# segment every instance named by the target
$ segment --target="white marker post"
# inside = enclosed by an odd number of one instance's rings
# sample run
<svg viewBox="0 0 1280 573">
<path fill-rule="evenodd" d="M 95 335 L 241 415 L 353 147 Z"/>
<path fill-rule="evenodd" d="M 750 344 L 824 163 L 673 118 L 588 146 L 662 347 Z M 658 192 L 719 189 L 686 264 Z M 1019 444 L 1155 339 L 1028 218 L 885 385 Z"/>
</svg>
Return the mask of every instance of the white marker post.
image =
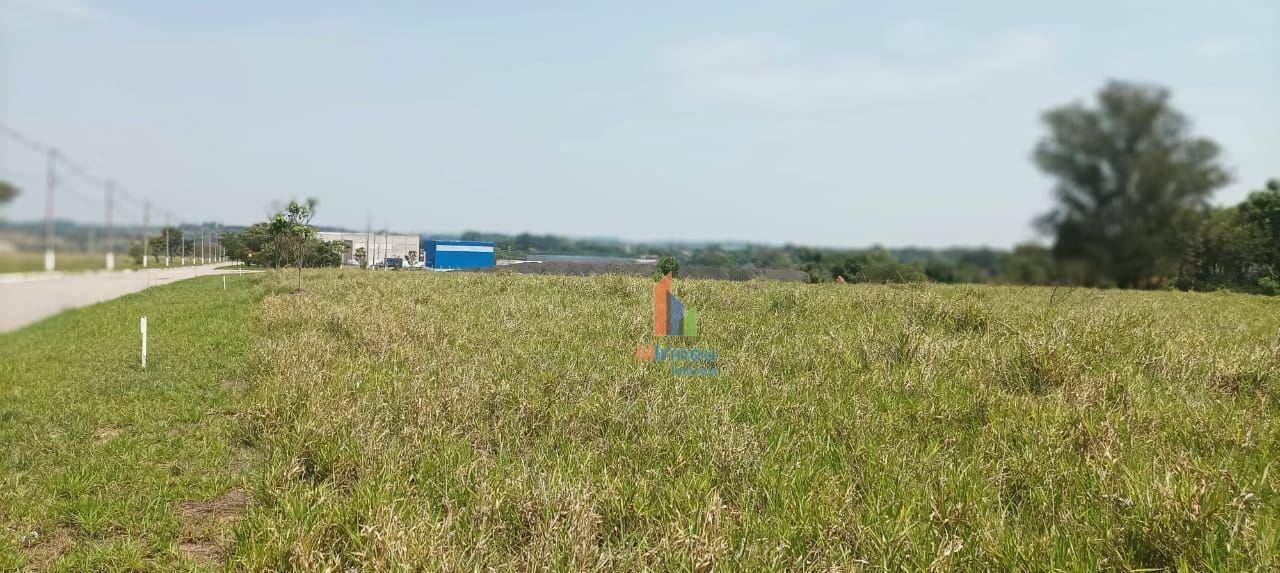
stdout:
<svg viewBox="0 0 1280 573">
<path fill-rule="evenodd" d="M 143 316 L 142 319 L 142 367 L 147 368 L 147 317 Z"/>
<path fill-rule="evenodd" d="M 222 277 L 222 282 L 223 290 L 225 291 L 227 287 L 226 281 L 226 277 L 224 274 Z"/>
<path fill-rule="evenodd" d="M 145 369 L 147 364 L 147 320 L 146 316 L 142 316 L 140 321 L 141 339 L 141 364 L 143 369 Z"/>
</svg>

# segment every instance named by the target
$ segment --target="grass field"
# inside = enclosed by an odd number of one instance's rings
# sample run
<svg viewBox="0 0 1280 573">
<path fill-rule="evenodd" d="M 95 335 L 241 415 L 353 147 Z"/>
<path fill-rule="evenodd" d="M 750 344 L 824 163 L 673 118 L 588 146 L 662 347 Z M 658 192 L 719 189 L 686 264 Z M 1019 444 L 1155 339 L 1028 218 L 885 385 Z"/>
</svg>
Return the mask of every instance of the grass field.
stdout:
<svg viewBox="0 0 1280 573">
<path fill-rule="evenodd" d="M 99 253 L 69 252 L 59 252 L 56 257 L 56 271 L 82 271 L 105 270 L 105 254 Z M 0 252 L 0 273 L 15 272 L 31 272 L 44 270 L 44 252 Z M 115 269 L 132 269 L 141 268 L 140 264 L 131 257 L 118 253 L 115 260 Z M 170 260 L 172 266 L 180 266 L 180 258 L 175 257 Z M 164 263 L 162 258 L 151 263 L 152 266 Z"/>
<path fill-rule="evenodd" d="M 211 541 L 218 563 L 249 570 L 849 570 L 876 569 L 995 570 L 1102 569 L 1266 570 L 1280 568 L 1280 481 L 1272 466 L 1280 454 L 1280 299 L 1238 295 L 947 286 L 810 285 L 676 280 L 676 293 L 699 313 L 699 338 L 688 341 L 650 337 L 651 282 L 645 279 L 339 271 L 304 272 L 301 290 L 293 272 L 261 276 L 229 298 L 180 296 L 181 289 L 209 289 L 211 282 L 180 283 L 45 322 L 0 340 L 6 387 L 0 417 L 6 455 L 2 549 L 18 550 L 10 565 L 41 550 L 23 546 L 19 532 L 40 524 L 87 543 L 57 563 L 199 564 L 191 554 Z M 127 350 L 49 372 L 24 356 L 65 352 L 43 348 L 53 340 L 87 336 L 84 347 L 110 348 L 106 334 L 78 335 L 87 319 L 104 331 L 108 313 L 130 316 L 165 297 L 192 342 L 170 362 L 142 374 L 126 364 Z M 717 377 L 675 377 L 663 364 L 637 362 L 636 345 L 650 343 L 716 349 Z M 199 535 L 184 534 L 191 501 L 217 502 L 239 487 L 246 495 Z M 221 344 L 227 358 L 211 364 L 201 344 Z M 103 427 L 136 429 L 100 443 Z M 151 436 L 136 447 L 110 444 L 132 435 Z M 149 380 L 167 367 L 176 380 L 165 385 Z"/>
<path fill-rule="evenodd" d="M 223 292 L 219 277 L 183 281 L 59 315 L 0 338 L 0 526 L 0 571 L 52 569 L 62 571 L 184 569 L 206 562 L 229 533 L 218 522 L 218 506 L 233 503 L 243 478 L 244 453 L 236 454 L 233 437 L 234 404 L 227 380 L 243 380 L 250 354 L 251 314 L 262 294 L 251 279 L 234 277 L 236 288 Z M 148 315 L 150 334 L 149 366 L 144 372 L 139 366 L 139 316 Z"/>
</svg>

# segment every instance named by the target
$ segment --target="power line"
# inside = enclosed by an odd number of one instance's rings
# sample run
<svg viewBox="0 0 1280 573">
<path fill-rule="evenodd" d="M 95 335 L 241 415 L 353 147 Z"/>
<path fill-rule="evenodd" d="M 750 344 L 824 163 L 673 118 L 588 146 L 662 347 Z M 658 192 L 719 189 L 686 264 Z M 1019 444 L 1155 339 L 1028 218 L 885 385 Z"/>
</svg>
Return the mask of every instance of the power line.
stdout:
<svg viewBox="0 0 1280 573">
<path fill-rule="evenodd" d="M 116 184 L 113 180 L 97 174 L 63 154 L 56 147 L 41 142 L 0 122 L 0 134 L 46 157 L 45 195 L 45 220 L 46 270 L 54 269 L 54 197 L 57 190 L 83 203 L 93 204 L 97 202 L 68 182 L 71 175 L 88 184 L 102 188 L 106 237 L 106 263 L 108 270 L 113 269 L 114 237 L 113 228 L 118 215 L 133 221 L 141 220 L 141 240 L 143 247 L 143 268 L 148 266 L 150 222 L 153 214 L 165 216 L 166 267 L 171 254 L 168 249 L 170 220 L 177 220 L 184 237 L 182 248 L 184 261 L 189 254 L 185 245 L 188 225 L 182 224 L 183 218 L 176 216 L 173 212 L 155 205 L 146 195 L 133 192 Z M 206 223 L 199 223 L 201 259 L 211 259 L 221 248 L 215 242 L 221 228 L 216 223 L 211 231 Z M 38 180 L 38 176 L 11 172 L 33 181 Z"/>
<path fill-rule="evenodd" d="M 8 178 L 13 178 L 24 179 L 30 181 L 37 180 L 43 177 L 42 175 L 22 171 L 18 171 L 2 168 L 0 168 L 0 175 L 3 175 Z"/>
<path fill-rule="evenodd" d="M 70 173 L 93 185 L 105 187 L 112 184 L 108 178 L 93 173 L 68 157 L 53 146 L 38 141 L 7 125 L 0 123 L 0 133 L 32 150 L 51 157 L 53 161 L 62 165 Z M 122 199 L 145 209 L 149 200 L 134 194 L 123 188 L 116 186 L 115 193 Z M 55 181 L 65 187 L 65 178 Z"/>
<path fill-rule="evenodd" d="M 91 183 L 98 185 L 105 185 L 107 180 L 91 173 L 65 156 L 60 154 L 59 157 L 65 167 L 73 174 Z"/>
<path fill-rule="evenodd" d="M 33 140 L 25 136 L 21 133 L 3 124 L 0 124 L 0 133 L 3 133 L 19 143 L 41 154 L 47 153 L 48 147 Z"/>
<path fill-rule="evenodd" d="M 66 193 L 70 196 L 75 198 L 86 204 L 96 204 L 97 201 L 82 193 L 73 186 L 69 185 L 65 180 L 58 180 L 59 189 Z"/>
</svg>

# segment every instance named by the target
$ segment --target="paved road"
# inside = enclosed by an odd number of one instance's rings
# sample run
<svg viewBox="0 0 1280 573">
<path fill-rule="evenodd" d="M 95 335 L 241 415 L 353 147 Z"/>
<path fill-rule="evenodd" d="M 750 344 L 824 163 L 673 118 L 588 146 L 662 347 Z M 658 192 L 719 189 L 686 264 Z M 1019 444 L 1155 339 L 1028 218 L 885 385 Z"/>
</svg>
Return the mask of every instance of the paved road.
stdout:
<svg viewBox="0 0 1280 573">
<path fill-rule="evenodd" d="M 235 274 L 235 270 L 217 270 L 214 264 L 190 267 L 117 272 L 0 274 L 0 332 L 8 332 L 62 311 L 112 299 L 153 286 L 210 274 Z"/>
</svg>

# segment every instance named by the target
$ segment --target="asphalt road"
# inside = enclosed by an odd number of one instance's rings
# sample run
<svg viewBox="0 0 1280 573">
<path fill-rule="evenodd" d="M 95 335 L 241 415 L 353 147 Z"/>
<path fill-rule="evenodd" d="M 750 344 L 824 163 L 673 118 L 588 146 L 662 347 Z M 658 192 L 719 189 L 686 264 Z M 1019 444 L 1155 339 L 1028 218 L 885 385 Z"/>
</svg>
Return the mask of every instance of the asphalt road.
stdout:
<svg viewBox="0 0 1280 573">
<path fill-rule="evenodd" d="M 236 270 L 216 270 L 216 264 L 190 267 L 131 271 L 79 273 L 44 273 L 0 274 L 0 332 L 8 332 L 65 310 L 109 300 L 156 285 L 165 284 L 184 279 L 213 274 L 236 274 Z"/>
</svg>

